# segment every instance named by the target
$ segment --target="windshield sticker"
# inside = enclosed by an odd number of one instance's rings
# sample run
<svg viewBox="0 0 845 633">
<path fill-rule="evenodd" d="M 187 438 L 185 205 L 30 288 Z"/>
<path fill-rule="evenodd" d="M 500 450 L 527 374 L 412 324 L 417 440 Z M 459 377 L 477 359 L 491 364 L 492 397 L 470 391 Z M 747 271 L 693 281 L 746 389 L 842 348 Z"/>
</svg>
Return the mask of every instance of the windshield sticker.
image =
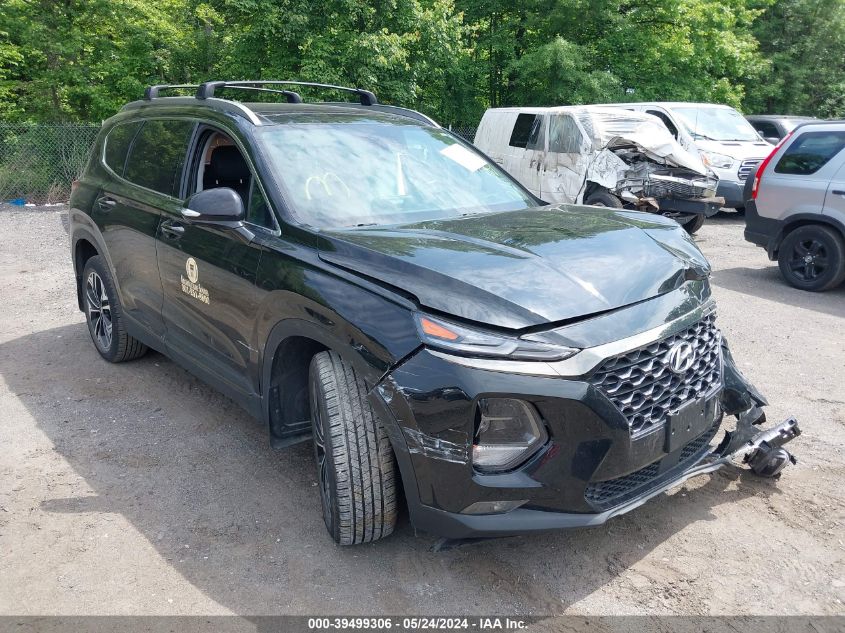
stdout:
<svg viewBox="0 0 845 633">
<path fill-rule="evenodd" d="M 208 290 L 198 283 L 199 275 L 198 266 L 195 260 L 191 257 L 186 262 L 185 266 L 187 277 L 180 275 L 181 285 L 182 292 L 206 304 L 210 304 L 210 298 Z"/>
<path fill-rule="evenodd" d="M 486 161 L 476 154 L 459 144 L 455 143 L 441 150 L 440 153 L 444 156 L 452 160 L 471 172 L 477 171 L 486 165 Z"/>
</svg>

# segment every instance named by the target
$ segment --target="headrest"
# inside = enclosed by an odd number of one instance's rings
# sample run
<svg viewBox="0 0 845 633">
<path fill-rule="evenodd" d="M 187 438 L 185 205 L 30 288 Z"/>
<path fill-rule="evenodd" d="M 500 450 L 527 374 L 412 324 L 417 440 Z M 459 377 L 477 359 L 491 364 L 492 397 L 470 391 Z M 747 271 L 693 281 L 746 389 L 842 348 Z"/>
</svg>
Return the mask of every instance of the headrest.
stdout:
<svg viewBox="0 0 845 633">
<path fill-rule="evenodd" d="M 218 180 L 233 180 L 248 179 L 250 175 L 249 169 L 237 146 L 222 146 L 214 149 L 211 155 L 210 168 Z"/>
</svg>

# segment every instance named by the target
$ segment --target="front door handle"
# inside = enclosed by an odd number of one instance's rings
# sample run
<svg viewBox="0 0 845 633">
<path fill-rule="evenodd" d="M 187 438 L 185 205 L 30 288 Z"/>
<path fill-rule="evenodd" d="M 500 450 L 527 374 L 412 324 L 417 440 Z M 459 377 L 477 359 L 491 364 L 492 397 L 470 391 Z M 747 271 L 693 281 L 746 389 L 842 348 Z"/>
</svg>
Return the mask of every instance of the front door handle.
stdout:
<svg viewBox="0 0 845 633">
<path fill-rule="evenodd" d="M 160 228 L 163 233 L 172 238 L 177 239 L 181 237 L 185 232 L 185 227 L 180 224 L 171 222 L 172 221 L 167 221 L 162 223 Z"/>
<path fill-rule="evenodd" d="M 104 196 L 96 199 L 95 203 L 98 209 L 102 212 L 107 213 L 113 209 L 117 204 L 116 200 L 106 196 Z"/>
<path fill-rule="evenodd" d="M 831 193 L 833 193 L 835 195 L 840 195 L 845 196 L 845 190 L 832 190 Z"/>
</svg>

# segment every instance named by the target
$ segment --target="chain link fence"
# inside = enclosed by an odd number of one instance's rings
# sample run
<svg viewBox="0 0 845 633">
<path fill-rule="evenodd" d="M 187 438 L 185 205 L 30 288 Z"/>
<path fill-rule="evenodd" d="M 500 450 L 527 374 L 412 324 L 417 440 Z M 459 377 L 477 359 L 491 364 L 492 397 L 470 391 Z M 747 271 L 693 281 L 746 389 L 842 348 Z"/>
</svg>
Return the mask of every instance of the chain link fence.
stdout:
<svg viewBox="0 0 845 633">
<path fill-rule="evenodd" d="M 6 202 L 43 204 L 67 201 L 70 194 L 71 182 L 81 174 L 100 126 L 85 124 L 16 124 L 0 123 L 0 203 Z"/>
<path fill-rule="evenodd" d="M 448 125 L 447 128 L 454 133 L 460 136 L 464 139 L 473 144 L 475 134 L 477 129 L 477 126 Z"/>
</svg>

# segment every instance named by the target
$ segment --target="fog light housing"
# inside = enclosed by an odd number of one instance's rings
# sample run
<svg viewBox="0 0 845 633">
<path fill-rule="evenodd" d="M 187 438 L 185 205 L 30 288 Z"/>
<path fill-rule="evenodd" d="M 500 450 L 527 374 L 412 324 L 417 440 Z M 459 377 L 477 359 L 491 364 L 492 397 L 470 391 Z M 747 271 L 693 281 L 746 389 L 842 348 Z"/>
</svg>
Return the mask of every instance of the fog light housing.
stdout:
<svg viewBox="0 0 845 633">
<path fill-rule="evenodd" d="M 478 403 L 478 420 L 472 452 L 473 464 L 476 469 L 483 472 L 492 472 L 509 470 L 525 460 L 547 441 L 548 435 L 533 406 L 523 400 L 508 398 L 483 398 Z"/>
<path fill-rule="evenodd" d="M 463 514 L 477 515 L 498 514 L 504 514 L 521 506 L 528 502 L 527 498 L 522 500 L 513 500 L 507 501 L 503 500 L 493 501 L 482 501 L 476 502 L 465 508 L 460 512 Z"/>
</svg>

